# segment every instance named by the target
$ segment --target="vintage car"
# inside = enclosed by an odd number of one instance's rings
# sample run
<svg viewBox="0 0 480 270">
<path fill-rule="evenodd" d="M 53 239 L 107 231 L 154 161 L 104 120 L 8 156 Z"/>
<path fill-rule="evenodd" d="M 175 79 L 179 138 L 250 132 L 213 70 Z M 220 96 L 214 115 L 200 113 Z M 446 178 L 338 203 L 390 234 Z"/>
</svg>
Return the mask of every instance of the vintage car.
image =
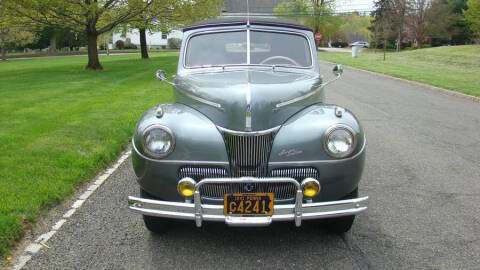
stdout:
<svg viewBox="0 0 480 270">
<path fill-rule="evenodd" d="M 164 232 L 175 219 L 192 220 L 199 228 L 205 222 L 223 222 L 231 226 L 265 226 L 277 221 L 292 221 L 299 227 L 304 220 L 324 219 L 327 228 L 335 232 L 346 232 L 351 228 L 355 215 L 367 209 L 365 204 L 368 197 L 358 197 L 358 187 L 364 165 L 366 138 L 358 120 L 348 109 L 323 103 L 323 87 L 338 78 L 342 72 L 341 66 L 335 66 L 333 80 L 324 83 L 319 70 L 314 37 L 311 29 L 301 24 L 287 20 L 237 17 L 202 21 L 185 28 L 175 81 L 168 81 L 166 73 L 160 69 L 156 74 L 158 79 L 172 85 L 174 90 L 174 101 L 153 107 L 140 118 L 132 142 L 132 162 L 140 189 L 140 197 L 130 196 L 128 200 L 130 209 L 142 215 L 147 228 L 156 233 Z"/>
</svg>

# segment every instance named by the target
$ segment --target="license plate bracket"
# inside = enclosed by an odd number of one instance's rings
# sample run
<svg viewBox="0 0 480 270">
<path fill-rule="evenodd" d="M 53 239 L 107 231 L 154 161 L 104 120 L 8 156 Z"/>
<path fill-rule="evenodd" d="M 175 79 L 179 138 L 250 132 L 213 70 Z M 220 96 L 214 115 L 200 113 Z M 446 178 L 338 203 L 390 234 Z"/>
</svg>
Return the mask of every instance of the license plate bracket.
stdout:
<svg viewBox="0 0 480 270">
<path fill-rule="evenodd" d="M 274 208 L 274 193 L 231 193 L 224 195 L 224 216 L 272 216 Z"/>
</svg>

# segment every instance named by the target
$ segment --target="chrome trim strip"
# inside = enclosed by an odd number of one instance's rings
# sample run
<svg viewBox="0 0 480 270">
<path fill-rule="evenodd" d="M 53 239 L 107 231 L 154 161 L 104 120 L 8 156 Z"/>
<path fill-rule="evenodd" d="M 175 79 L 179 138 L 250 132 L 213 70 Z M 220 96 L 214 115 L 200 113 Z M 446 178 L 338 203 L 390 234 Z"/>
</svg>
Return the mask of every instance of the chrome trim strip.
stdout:
<svg viewBox="0 0 480 270">
<path fill-rule="evenodd" d="M 219 131 L 224 132 L 226 132 L 230 134 L 242 136 L 255 136 L 264 135 L 268 134 L 272 132 L 276 132 L 282 126 L 278 126 L 265 130 L 248 132 L 238 131 L 228 129 L 218 126 L 216 126 Z"/>
<path fill-rule="evenodd" d="M 216 108 L 221 109 L 223 110 L 222 106 L 218 103 L 213 102 L 202 98 L 186 92 L 180 90 L 181 93 L 191 98 L 200 102 Z"/>
<path fill-rule="evenodd" d="M 248 22 L 247 27 L 247 64 L 248 66 L 251 62 L 251 54 L 250 41 L 251 43 L 250 38 L 250 26 Z M 247 1 L 247 6 L 248 4 L 248 0 Z"/>
<path fill-rule="evenodd" d="M 246 97 L 246 112 L 245 127 L 245 131 L 251 132 L 252 130 L 252 120 L 251 101 L 251 86 L 250 82 L 247 82 Z M 249 76 L 247 72 L 247 81 L 249 81 Z"/>
<path fill-rule="evenodd" d="M 153 159 L 148 157 L 139 152 L 136 146 L 135 145 L 133 137 L 131 142 L 133 150 L 142 158 L 153 162 L 164 163 L 176 163 L 183 164 L 204 165 L 229 165 L 229 161 L 207 161 L 187 160 L 173 160 Z"/>
<path fill-rule="evenodd" d="M 315 94 L 322 89 L 321 88 L 320 86 L 319 88 L 308 93 L 302 96 L 297 97 L 290 100 L 286 101 L 276 104 L 275 109 L 277 109 L 297 102 L 307 98 Z"/>
<path fill-rule="evenodd" d="M 367 142 L 365 136 L 364 139 L 364 143 L 362 147 L 358 153 L 350 157 L 341 159 L 329 160 L 320 160 L 300 161 L 287 161 L 273 162 L 269 162 L 268 165 L 284 165 L 303 164 L 323 163 L 335 162 L 339 162 L 348 161 L 353 159 L 357 157 L 365 150 L 366 144 Z"/>
</svg>

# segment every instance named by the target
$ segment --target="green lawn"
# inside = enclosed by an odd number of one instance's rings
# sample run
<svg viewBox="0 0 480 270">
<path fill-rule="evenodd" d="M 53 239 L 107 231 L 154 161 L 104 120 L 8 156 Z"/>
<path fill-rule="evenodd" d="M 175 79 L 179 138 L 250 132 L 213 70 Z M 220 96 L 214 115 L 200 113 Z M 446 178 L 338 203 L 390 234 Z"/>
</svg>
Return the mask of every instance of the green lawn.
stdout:
<svg viewBox="0 0 480 270">
<path fill-rule="evenodd" d="M 171 99 L 170 86 L 155 80 L 154 73 L 156 69 L 163 68 L 170 74 L 175 74 L 178 53 L 152 54 L 152 60 L 140 60 L 140 55 L 101 56 L 104 71 L 85 71 L 86 57 L 82 56 L 0 61 L 0 255 L 7 255 L 9 245 L 20 236 L 26 227 L 47 209 L 75 191 L 76 186 L 89 178 L 113 161 L 126 145 L 134 130 L 136 122 L 145 110 L 161 102 Z"/>
<path fill-rule="evenodd" d="M 393 76 L 424 83 L 480 97 L 480 46 L 476 45 L 469 45 L 467 46 L 456 46 L 431 48 L 393 53 L 387 53 L 386 57 L 386 61 L 383 61 L 383 51 L 378 51 L 374 54 L 372 50 L 359 52 L 359 58 L 352 58 L 350 53 L 319 53 L 320 59 L 366 70 L 388 74 Z"/>
</svg>

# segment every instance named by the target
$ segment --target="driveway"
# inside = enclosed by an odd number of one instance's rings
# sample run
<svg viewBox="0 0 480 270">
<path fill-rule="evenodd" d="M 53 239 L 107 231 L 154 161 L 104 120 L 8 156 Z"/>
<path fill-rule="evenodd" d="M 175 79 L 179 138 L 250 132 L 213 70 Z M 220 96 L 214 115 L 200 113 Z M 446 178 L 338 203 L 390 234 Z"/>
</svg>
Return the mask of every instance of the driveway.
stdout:
<svg viewBox="0 0 480 270">
<path fill-rule="evenodd" d="M 47 243 L 50 248 L 43 248 L 26 264 L 25 269 L 227 269 L 392 269 L 430 268 L 453 269 L 479 269 L 480 258 L 480 104 L 416 85 L 346 68 L 343 78 L 329 86 L 326 91 L 327 102 L 342 105 L 353 111 L 363 123 L 368 141 L 366 166 L 360 188 L 360 195 L 370 195 L 369 210 L 358 216 L 351 231 L 344 235 L 328 234 L 315 223 L 306 223 L 300 229 L 289 223 L 280 223 L 264 228 L 229 228 L 222 224 L 209 224 L 199 229 L 194 226 L 194 222 L 182 222 L 165 235 L 154 235 L 145 230 L 141 217 L 128 211 L 126 207 L 127 195 L 139 193 L 130 161 L 126 161 L 83 205 Z M 330 77 L 331 64 L 321 64 L 323 73 Z"/>
</svg>

